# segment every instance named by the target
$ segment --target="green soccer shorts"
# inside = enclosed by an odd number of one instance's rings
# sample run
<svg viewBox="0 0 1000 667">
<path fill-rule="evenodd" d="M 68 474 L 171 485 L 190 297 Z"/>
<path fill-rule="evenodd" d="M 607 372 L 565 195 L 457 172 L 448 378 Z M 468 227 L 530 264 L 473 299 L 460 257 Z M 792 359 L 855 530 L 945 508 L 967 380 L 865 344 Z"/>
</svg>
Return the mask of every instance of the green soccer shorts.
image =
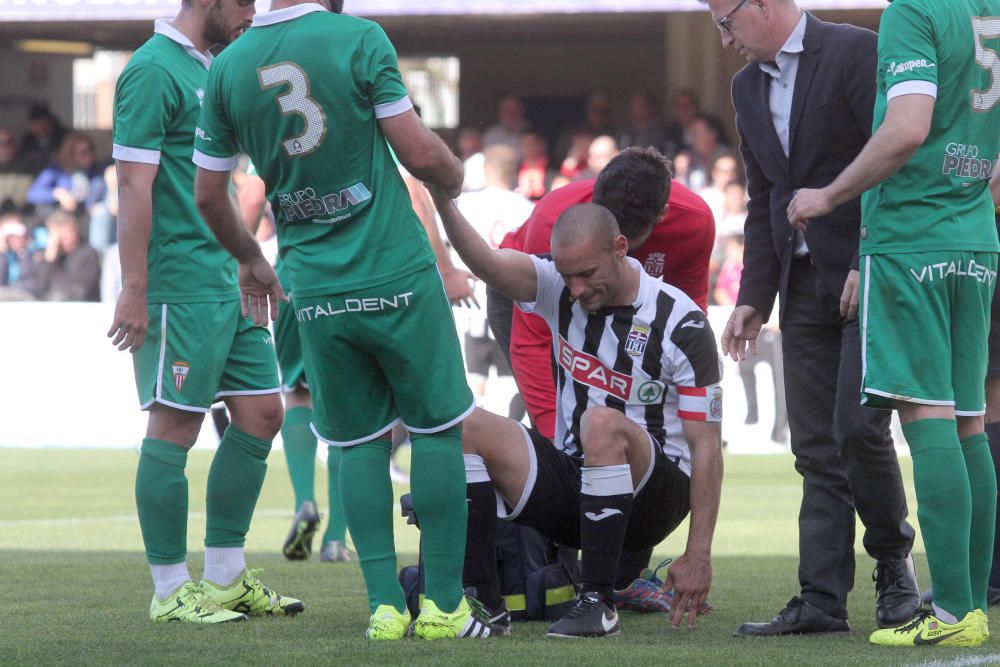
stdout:
<svg viewBox="0 0 1000 667">
<path fill-rule="evenodd" d="M 432 265 L 402 278 L 345 294 L 298 298 L 293 301 L 314 408 L 312 425 L 318 437 L 330 445 L 347 446 L 369 441 L 401 421 L 410 432 L 435 433 L 460 423 L 475 407 L 472 393 L 467 386 L 457 333 L 450 306 L 436 266 Z"/>
<path fill-rule="evenodd" d="M 992 296 L 996 282 L 998 257 L 996 253 L 964 251 L 937 251 L 863 256 L 861 266 L 862 404 L 877 408 L 892 408 L 895 400 L 931 405 L 953 405 L 958 416 L 982 415 L 985 411 L 985 381 Z"/>
<path fill-rule="evenodd" d="M 149 325 L 144 345 L 132 356 L 139 398 L 143 411 L 155 402 L 186 411 L 207 412 L 215 401 L 230 396 L 276 393 L 280 391 L 272 334 L 268 329 L 257 326 L 241 316 L 239 300 L 211 303 L 155 304 L 148 305 Z"/>
<path fill-rule="evenodd" d="M 281 379 L 282 390 L 287 393 L 292 393 L 297 387 L 309 388 L 306 378 L 300 337 L 294 309 L 291 303 L 279 304 L 279 313 L 277 318 L 274 322 L 274 331 L 276 355 Z"/>
</svg>

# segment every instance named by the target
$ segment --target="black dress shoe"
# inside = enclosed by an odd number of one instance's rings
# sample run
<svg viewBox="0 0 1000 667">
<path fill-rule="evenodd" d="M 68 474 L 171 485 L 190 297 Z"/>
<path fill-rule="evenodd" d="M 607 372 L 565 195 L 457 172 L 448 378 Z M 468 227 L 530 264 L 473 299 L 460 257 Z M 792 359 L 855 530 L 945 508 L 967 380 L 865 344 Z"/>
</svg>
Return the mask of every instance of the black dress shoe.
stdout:
<svg viewBox="0 0 1000 667">
<path fill-rule="evenodd" d="M 872 575 L 876 585 L 876 621 L 879 628 L 888 628 L 899 626 L 910 620 L 921 606 L 921 594 L 918 587 L 915 570 L 912 561 L 912 557 L 908 555 L 905 559 L 879 560 Z"/>
<path fill-rule="evenodd" d="M 768 622 L 760 623 L 745 623 L 735 632 L 735 636 L 776 636 L 794 634 L 819 634 L 823 633 L 838 634 L 850 633 L 850 628 L 847 620 L 832 616 L 810 603 L 798 597 L 794 597 L 778 615 Z"/>
</svg>

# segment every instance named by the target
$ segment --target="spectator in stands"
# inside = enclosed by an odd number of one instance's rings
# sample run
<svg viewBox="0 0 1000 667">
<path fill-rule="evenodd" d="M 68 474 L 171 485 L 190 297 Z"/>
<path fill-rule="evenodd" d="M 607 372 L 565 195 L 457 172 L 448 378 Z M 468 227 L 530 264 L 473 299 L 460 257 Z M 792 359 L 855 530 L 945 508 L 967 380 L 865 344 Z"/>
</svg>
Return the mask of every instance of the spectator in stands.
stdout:
<svg viewBox="0 0 1000 667">
<path fill-rule="evenodd" d="M 46 221 L 49 238 L 42 262 L 38 268 L 38 286 L 43 299 L 49 301 L 99 301 L 100 260 L 97 252 L 81 239 L 79 228 L 75 217 L 70 213 L 60 209 L 50 213 Z"/>
<path fill-rule="evenodd" d="M 498 106 L 498 123 L 487 129 L 483 136 L 483 146 L 487 147 L 498 144 L 507 145 L 514 149 L 520 159 L 521 155 L 521 134 L 525 124 L 525 110 L 523 101 L 519 97 L 512 95 L 506 95 L 500 99 Z"/>
<path fill-rule="evenodd" d="M 538 200 L 549 191 L 556 173 L 550 168 L 547 142 L 544 136 L 535 128 L 529 125 L 523 129 L 521 136 L 521 159 L 517 177 L 517 193 L 532 201 Z"/>
<path fill-rule="evenodd" d="M 600 92 L 594 92 L 587 97 L 584 108 L 584 118 L 583 123 L 565 131 L 560 135 L 556 143 L 555 155 L 560 156 L 567 155 L 575 135 L 581 132 L 586 132 L 595 137 L 603 135 L 616 135 L 611 123 L 612 115 L 611 101 L 607 94 Z"/>
<path fill-rule="evenodd" d="M 629 103 L 629 127 L 621 135 L 618 142 L 620 147 L 636 146 L 645 147 L 653 147 L 662 152 L 665 148 L 667 141 L 666 129 L 660 119 L 657 101 L 651 93 L 639 93 L 632 96 Z"/>
<path fill-rule="evenodd" d="M 464 128 L 459 131 L 457 145 L 459 158 L 463 161 L 465 176 L 463 187 L 463 192 L 481 190 L 485 185 L 484 170 L 483 139 L 482 135 L 476 128 Z"/>
<path fill-rule="evenodd" d="M 19 213 L 8 213 L 0 217 L 0 289 L 3 294 L 1 300 L 32 300 L 38 297 L 36 269 L 39 259 L 29 244 L 28 229 Z"/>
<path fill-rule="evenodd" d="M 590 146 L 594 139 L 594 135 L 588 130 L 584 128 L 578 128 L 573 134 L 569 150 L 560 164 L 559 175 L 553 185 L 553 189 L 572 181 L 582 178 L 586 169 Z"/>
<path fill-rule="evenodd" d="M 747 207 L 748 202 L 747 191 L 744 182 L 736 180 L 727 184 L 724 189 L 724 196 L 721 222 L 717 223 L 717 234 L 743 234 L 744 226 L 748 212 Z"/>
<path fill-rule="evenodd" d="M 45 104 L 36 104 L 29 109 L 27 130 L 21 141 L 20 154 L 27 164 L 30 173 L 37 173 L 53 160 L 56 152 L 63 143 L 66 130 Z"/>
<path fill-rule="evenodd" d="M 691 163 L 691 167 L 688 179 L 688 186 L 697 192 L 707 185 L 709 171 L 715 160 L 728 152 L 728 146 L 721 123 L 714 117 L 708 114 L 699 113 L 692 123 L 689 130 Z"/>
<path fill-rule="evenodd" d="M 676 93 L 673 100 L 672 122 L 668 125 L 666 135 L 668 157 L 672 157 L 682 151 L 690 149 L 690 144 L 688 133 L 692 123 L 700 111 L 700 102 L 696 93 L 688 88 Z"/>
<path fill-rule="evenodd" d="M 725 188 L 731 182 L 741 180 L 739 163 L 734 153 L 726 152 L 718 156 L 710 166 L 708 182 L 698 193 L 705 201 L 712 211 L 717 227 L 721 224 L 724 213 Z"/>
<path fill-rule="evenodd" d="M 21 209 L 25 205 L 27 191 L 34 178 L 34 174 L 25 160 L 19 154 L 19 147 L 15 135 L 10 129 L 0 127 L 0 209 Z"/>
<path fill-rule="evenodd" d="M 42 170 L 29 189 L 27 196 L 28 202 L 35 205 L 39 212 L 44 215 L 56 209 L 75 215 L 81 223 L 86 223 L 92 210 L 105 199 L 107 188 L 104 178 L 104 169 L 98 164 L 95 145 L 92 139 L 85 134 L 74 132 L 67 135 L 54 161 Z"/>
<path fill-rule="evenodd" d="M 596 178 L 601 171 L 620 151 L 619 146 L 610 135 L 601 135 L 594 139 L 588 148 L 587 167 L 577 180 Z"/>
</svg>

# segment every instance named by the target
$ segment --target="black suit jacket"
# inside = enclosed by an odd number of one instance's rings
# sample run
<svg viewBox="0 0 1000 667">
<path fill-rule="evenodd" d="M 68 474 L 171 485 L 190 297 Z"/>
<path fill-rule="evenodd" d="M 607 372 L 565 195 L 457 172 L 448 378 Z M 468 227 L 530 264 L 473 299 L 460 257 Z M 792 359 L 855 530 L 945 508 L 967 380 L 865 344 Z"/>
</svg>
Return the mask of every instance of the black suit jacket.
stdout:
<svg viewBox="0 0 1000 667">
<path fill-rule="evenodd" d="M 793 257 L 793 232 L 785 211 L 796 189 L 826 187 L 856 156 L 871 136 L 875 91 L 877 34 L 851 25 L 826 23 L 807 14 L 807 21 L 794 89 L 789 132 L 790 155 L 786 158 L 774 127 L 769 108 L 770 77 L 756 64 L 748 64 L 734 77 L 732 88 L 741 152 L 745 162 L 750 200 L 745 228 L 744 265 L 737 305 L 752 305 L 769 318 L 776 294 L 786 294 Z M 849 270 L 857 267 L 860 219 L 860 198 L 841 205 L 827 216 L 810 221 L 805 237 L 822 285 L 839 299 Z M 783 315 L 784 298 L 778 315 Z"/>
</svg>

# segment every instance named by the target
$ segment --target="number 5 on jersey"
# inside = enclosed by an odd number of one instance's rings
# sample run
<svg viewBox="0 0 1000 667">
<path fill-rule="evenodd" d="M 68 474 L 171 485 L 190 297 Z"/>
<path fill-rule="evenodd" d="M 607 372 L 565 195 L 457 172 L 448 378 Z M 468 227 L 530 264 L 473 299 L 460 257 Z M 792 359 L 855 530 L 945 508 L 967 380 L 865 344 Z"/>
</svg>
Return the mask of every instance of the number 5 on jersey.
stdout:
<svg viewBox="0 0 1000 667">
<path fill-rule="evenodd" d="M 291 158 L 299 157 L 309 154 L 319 146 L 325 136 L 327 126 L 325 113 L 316 101 L 309 96 L 309 80 L 303 69 L 294 63 L 287 61 L 258 69 L 258 77 L 262 89 L 266 90 L 280 86 L 288 85 L 288 90 L 275 98 L 282 115 L 297 114 L 303 118 L 304 126 L 300 134 L 284 140 L 282 144 L 286 154 Z"/>
</svg>

